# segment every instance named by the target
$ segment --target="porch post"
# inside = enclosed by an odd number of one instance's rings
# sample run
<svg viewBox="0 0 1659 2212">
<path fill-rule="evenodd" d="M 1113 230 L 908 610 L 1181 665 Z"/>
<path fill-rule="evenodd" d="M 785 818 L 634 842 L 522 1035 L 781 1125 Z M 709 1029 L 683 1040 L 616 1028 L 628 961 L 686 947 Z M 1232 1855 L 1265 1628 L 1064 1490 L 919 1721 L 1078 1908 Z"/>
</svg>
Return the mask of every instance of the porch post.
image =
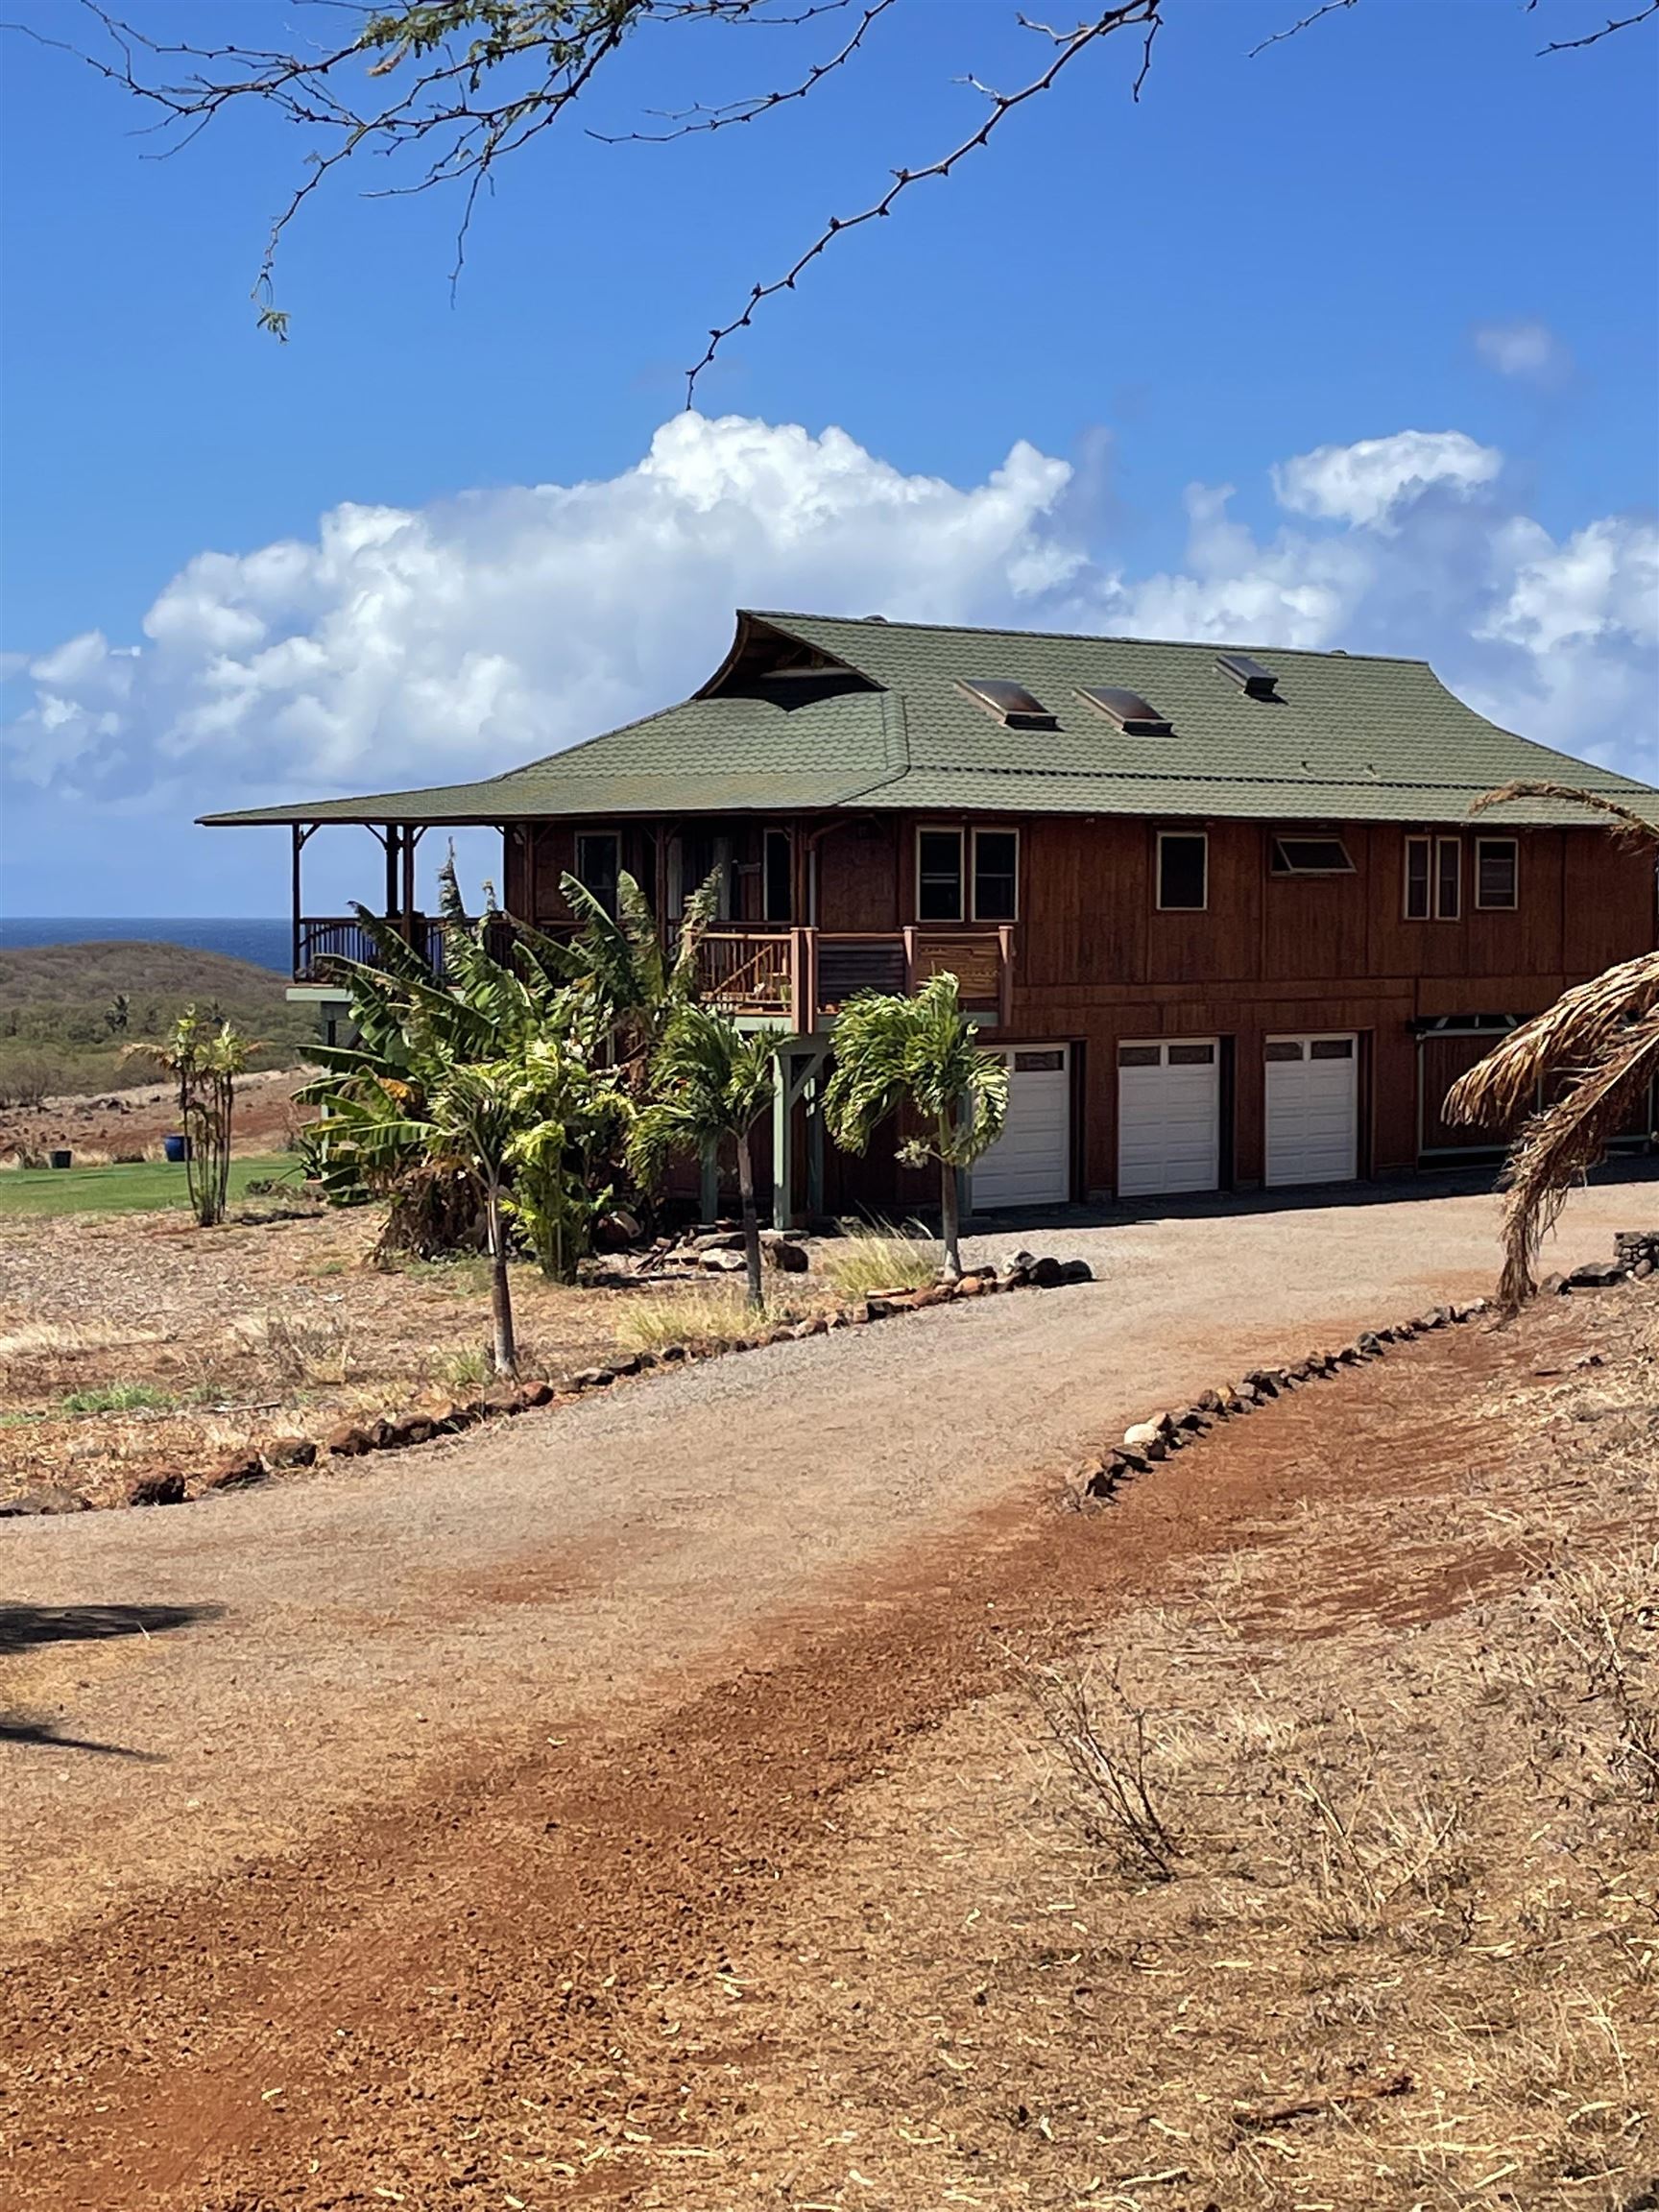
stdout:
<svg viewBox="0 0 1659 2212">
<path fill-rule="evenodd" d="M 715 1146 L 709 1145 L 703 1148 L 701 1160 L 700 1209 L 703 1223 L 711 1224 L 719 1215 L 719 1183 L 718 1155 Z"/>
<path fill-rule="evenodd" d="M 297 822 L 291 825 L 291 895 L 292 916 L 291 973 L 297 980 L 300 976 L 301 903 L 301 858 L 303 840 L 301 825 Z"/>
<path fill-rule="evenodd" d="M 405 825 L 402 833 L 401 877 L 401 905 L 406 924 L 412 925 L 416 903 L 416 852 L 420 831 L 410 825 Z"/>
<path fill-rule="evenodd" d="M 825 1209 L 825 1129 L 823 1114 L 823 1098 L 825 1056 L 820 1054 L 810 1080 L 806 1125 L 806 1212 L 809 1218 L 821 1215 Z"/>
<path fill-rule="evenodd" d="M 786 1231 L 794 1222 L 793 1162 L 791 1139 L 793 1118 L 792 1106 L 794 1054 L 781 1050 L 775 1057 L 775 1082 L 772 1105 L 773 1165 L 773 1227 Z"/>
<path fill-rule="evenodd" d="M 384 828 L 382 838 L 385 860 L 384 910 L 387 920 L 396 920 L 397 914 L 398 887 L 398 872 L 400 838 L 397 825 L 388 823 Z"/>
</svg>

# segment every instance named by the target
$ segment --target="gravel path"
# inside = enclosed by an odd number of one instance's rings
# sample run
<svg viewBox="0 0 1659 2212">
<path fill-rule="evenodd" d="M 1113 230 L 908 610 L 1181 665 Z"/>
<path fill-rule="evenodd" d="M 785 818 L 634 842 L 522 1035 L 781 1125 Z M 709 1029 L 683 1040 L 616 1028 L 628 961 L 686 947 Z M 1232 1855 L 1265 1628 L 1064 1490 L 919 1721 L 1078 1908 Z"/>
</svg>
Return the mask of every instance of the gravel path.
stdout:
<svg viewBox="0 0 1659 2212">
<path fill-rule="evenodd" d="M 123 1893 L 197 1877 L 310 1839 L 348 1806 L 402 1793 L 424 1767 L 493 1739 L 509 1744 L 630 1726 L 658 1704 L 740 1674 L 765 1630 L 858 1604 L 862 1579 L 966 1514 L 1007 1503 L 1012 1527 L 1070 1457 L 1145 1411 L 1250 1366 L 1489 1286 L 1496 1214 L 1491 1197 L 1447 1194 L 1287 1211 L 1240 1206 L 1164 1220 L 971 1239 L 970 1259 L 995 1257 L 1022 1242 L 1092 1261 L 1094 1286 L 955 1307 L 642 1380 L 582 1405 L 294 1483 L 181 1508 L 11 1525 L 0 1630 L 0 1691 L 12 1719 L 0 1729 L 3 1947 L 56 1935 Z M 1580 1193 L 1564 1214 L 1554 1263 L 1606 1253 L 1613 1230 L 1652 1214 L 1652 1186 L 1623 1184 Z M 117 1610 L 97 1624 L 54 1610 L 93 1606 Z"/>
</svg>

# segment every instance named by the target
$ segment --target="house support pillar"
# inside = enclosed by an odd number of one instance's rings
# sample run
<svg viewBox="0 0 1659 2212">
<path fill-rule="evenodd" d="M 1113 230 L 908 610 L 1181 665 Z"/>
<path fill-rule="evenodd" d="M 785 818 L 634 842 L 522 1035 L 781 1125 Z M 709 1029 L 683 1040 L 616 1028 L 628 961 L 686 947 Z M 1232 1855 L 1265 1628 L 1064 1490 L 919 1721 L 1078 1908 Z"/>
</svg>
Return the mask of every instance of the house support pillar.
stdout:
<svg viewBox="0 0 1659 2212">
<path fill-rule="evenodd" d="M 822 1215 L 825 1210 L 825 1126 L 823 1113 L 824 1066 L 821 1060 L 813 1073 L 807 1106 L 806 1130 L 806 1176 L 805 1210 L 809 1220 Z"/>
<path fill-rule="evenodd" d="M 781 1051 L 777 1057 L 777 1073 L 772 1103 L 773 1192 L 772 1222 L 775 1228 L 784 1231 L 794 1225 L 793 1153 L 793 1088 L 791 1078 L 795 1055 Z"/>
<path fill-rule="evenodd" d="M 809 1042 L 805 1046 L 781 1049 L 777 1056 L 778 1072 L 773 1100 L 773 1225 L 781 1230 L 796 1226 L 802 1214 L 795 1186 L 793 1138 L 795 1108 L 804 1100 L 807 1101 L 806 1213 L 822 1212 L 824 1146 L 820 1107 L 822 1073 L 828 1054 L 827 1044 Z"/>
<path fill-rule="evenodd" d="M 704 1146 L 701 1155 L 700 1211 L 702 1222 L 711 1224 L 719 1215 L 719 1173 L 717 1149 L 713 1145 Z"/>
</svg>

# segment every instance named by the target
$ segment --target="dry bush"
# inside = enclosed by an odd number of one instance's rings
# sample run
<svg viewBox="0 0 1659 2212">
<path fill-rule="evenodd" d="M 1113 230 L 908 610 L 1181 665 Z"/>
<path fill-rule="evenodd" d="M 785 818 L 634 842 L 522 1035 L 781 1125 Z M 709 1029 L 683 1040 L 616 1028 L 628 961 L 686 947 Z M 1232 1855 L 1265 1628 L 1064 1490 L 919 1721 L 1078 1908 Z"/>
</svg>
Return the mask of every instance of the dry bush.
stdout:
<svg viewBox="0 0 1659 2212">
<path fill-rule="evenodd" d="M 274 1308 L 262 1315 L 240 1318 L 230 1324 L 228 1334 L 236 1350 L 252 1358 L 275 1383 L 289 1386 L 344 1385 L 351 1377 L 351 1339 L 346 1324 L 336 1315 L 310 1315 Z"/>
<path fill-rule="evenodd" d="M 1147 1711 L 1123 1690 L 1119 1665 L 1113 1668 L 1101 1694 L 1090 1674 L 1051 1666 L 1025 1670 L 1026 1684 L 1051 1739 L 1068 1768 L 1091 1840 L 1103 1842 L 1122 1872 L 1133 1879 L 1162 1883 L 1173 1879 L 1183 1845 L 1161 1808 L 1162 1790 L 1154 1771 L 1168 1759 L 1169 1740 L 1156 1728 Z"/>
</svg>

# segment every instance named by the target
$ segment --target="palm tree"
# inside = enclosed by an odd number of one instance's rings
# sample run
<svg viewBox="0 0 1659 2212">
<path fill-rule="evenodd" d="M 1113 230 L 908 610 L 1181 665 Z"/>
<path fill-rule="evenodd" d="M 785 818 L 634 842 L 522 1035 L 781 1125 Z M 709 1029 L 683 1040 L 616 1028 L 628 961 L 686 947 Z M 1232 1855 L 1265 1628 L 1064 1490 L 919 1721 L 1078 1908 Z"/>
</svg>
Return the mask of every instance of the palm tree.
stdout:
<svg viewBox="0 0 1659 2212">
<path fill-rule="evenodd" d="M 656 1183 L 668 1156 L 716 1151 L 729 1139 L 734 1143 L 740 1196 L 749 1306 L 763 1308 L 760 1246 L 749 1133 L 773 1100 L 777 1077 L 774 1046 L 764 1032 L 744 1033 L 730 1017 L 699 1005 L 686 1003 L 675 1010 L 650 1065 L 653 1100 L 637 1115 L 629 1142 L 629 1161 L 642 1184 Z"/>
<path fill-rule="evenodd" d="M 939 1163 L 946 1276 L 953 1280 L 962 1276 L 957 1174 L 974 1164 L 1000 1134 L 1006 1118 L 1008 1081 L 1004 1060 L 976 1046 L 977 1027 L 961 1016 L 957 978 L 947 972 L 931 975 L 914 997 L 859 994 L 846 1004 L 833 1028 L 835 1068 L 826 1091 L 824 1111 L 830 1135 L 843 1148 L 862 1154 L 880 1122 L 906 1106 L 922 1120 L 925 1132 L 901 1143 L 896 1156 L 912 1166 L 933 1159 Z"/>
<path fill-rule="evenodd" d="M 1543 1238 L 1552 1228 L 1568 1193 L 1599 1159 L 1659 1071 L 1659 954 L 1650 951 L 1565 993 L 1550 1009 L 1516 1029 L 1453 1086 L 1444 1104 L 1448 1119 L 1506 1129 L 1520 1122 L 1503 1172 L 1503 1262 L 1498 1294 L 1504 1309 L 1514 1312 L 1536 1289 L 1535 1265 Z M 1553 782 L 1509 784 L 1478 800 L 1473 812 L 1516 798 L 1573 800 L 1609 818 L 1613 835 L 1626 842 L 1659 846 L 1659 830 L 1609 797 Z M 1566 1086 L 1547 1105 L 1535 1108 L 1540 1094 L 1554 1078 Z"/>
</svg>

